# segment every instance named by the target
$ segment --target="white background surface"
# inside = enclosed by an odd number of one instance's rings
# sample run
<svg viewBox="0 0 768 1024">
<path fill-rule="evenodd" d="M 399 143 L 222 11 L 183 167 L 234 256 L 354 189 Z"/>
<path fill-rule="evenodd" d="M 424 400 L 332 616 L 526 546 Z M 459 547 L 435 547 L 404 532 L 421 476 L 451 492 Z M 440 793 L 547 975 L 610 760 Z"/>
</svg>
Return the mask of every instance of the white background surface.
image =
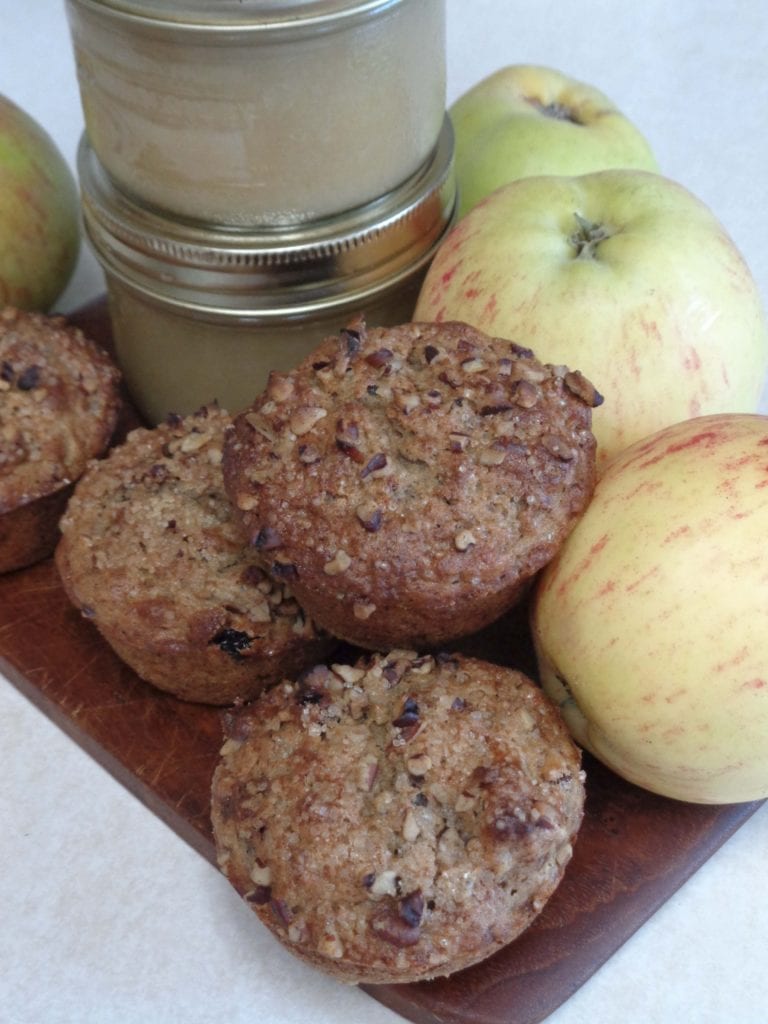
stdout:
<svg viewBox="0 0 768 1024">
<path fill-rule="evenodd" d="M 0 678 L 0 1020 L 5 1024 L 188 1024 L 272 1022 L 279 1024 L 393 1024 L 400 1019 L 355 989 L 341 986 L 299 964 L 279 948 L 220 876 Z M 648 136 L 665 173 L 685 184 L 714 209 L 742 250 L 766 296 L 768 292 L 768 72 L 768 5 L 758 2 L 579 0 L 448 0 L 449 101 L 500 65 L 519 62 L 548 64 L 601 87 Z M 764 1024 L 768 1013 L 768 903 L 765 885 L 768 807 L 761 809 L 596 975 L 547 1021 L 554 1024 Z M 39 119 L 72 163 L 82 120 L 62 0 L 0 0 L 0 90 Z M 85 248 L 76 275 L 58 306 L 67 311 L 103 290 L 99 271 Z"/>
</svg>

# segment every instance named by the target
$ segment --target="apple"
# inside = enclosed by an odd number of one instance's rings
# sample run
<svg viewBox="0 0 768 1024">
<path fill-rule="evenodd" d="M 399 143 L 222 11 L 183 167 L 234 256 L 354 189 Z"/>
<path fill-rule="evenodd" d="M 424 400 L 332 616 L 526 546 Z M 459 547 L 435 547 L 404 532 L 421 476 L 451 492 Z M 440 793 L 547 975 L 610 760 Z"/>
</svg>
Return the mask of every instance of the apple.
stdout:
<svg viewBox="0 0 768 1024">
<path fill-rule="evenodd" d="M 79 197 L 74 177 L 62 155 L 50 137 L 36 121 L 6 97 L 0 96 L 0 305 L 9 304 L 24 309 L 47 311 L 66 285 L 74 269 L 80 246 Z"/>
<path fill-rule="evenodd" d="M 651 147 L 635 125 L 601 91 L 553 69 L 532 65 L 512 65 L 498 70 L 463 94 L 449 109 L 455 135 L 455 165 L 459 194 L 459 217 L 500 186 L 519 178 L 545 174 L 576 175 L 612 168 L 659 169 Z"/>
<path fill-rule="evenodd" d="M 621 776 L 651 791 L 681 800 L 704 803 L 747 802 L 768 796 L 768 416 L 722 413 L 675 424 L 629 447 L 611 464 L 596 487 L 593 500 L 557 555 L 540 576 L 532 602 L 532 630 L 543 689 L 558 703 L 576 741 Z"/>
<path fill-rule="evenodd" d="M 574 177 L 544 176 L 521 179 L 499 189 L 455 225 L 440 246 L 423 283 L 414 314 L 416 320 L 464 320 L 491 335 L 502 336 L 531 347 L 541 361 L 572 366 L 584 373 L 604 396 L 605 403 L 593 413 L 593 429 L 598 442 L 598 473 L 620 450 L 663 427 L 691 417 L 722 412 L 755 412 L 768 365 L 768 328 L 757 284 L 739 251 L 709 208 L 678 183 L 652 172 L 618 169 Z"/>
</svg>

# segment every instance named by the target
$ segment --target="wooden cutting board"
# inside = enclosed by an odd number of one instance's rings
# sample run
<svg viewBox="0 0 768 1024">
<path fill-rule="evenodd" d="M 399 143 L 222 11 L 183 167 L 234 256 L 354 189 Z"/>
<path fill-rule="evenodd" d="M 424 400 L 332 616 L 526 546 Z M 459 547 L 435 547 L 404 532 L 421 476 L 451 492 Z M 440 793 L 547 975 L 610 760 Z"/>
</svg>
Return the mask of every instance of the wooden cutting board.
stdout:
<svg viewBox="0 0 768 1024">
<path fill-rule="evenodd" d="M 408 985 L 367 986 L 367 993 L 415 1024 L 538 1024 L 569 997 L 760 805 L 700 806 L 659 798 L 623 781 L 587 757 L 587 801 L 585 819 L 565 879 L 538 919 L 519 939 L 483 963 L 447 979 Z M 175 700 L 142 682 L 112 654 L 93 627 L 68 604 L 51 560 L 24 571 L 0 577 L 0 670 L 35 704 L 198 852 L 214 863 L 210 820 L 210 782 L 221 742 L 221 711 Z M 468 653 L 536 673 L 523 609 L 457 646 Z M 97 339 L 109 345 L 109 323 L 104 302 L 98 302 L 72 318 Z"/>
</svg>

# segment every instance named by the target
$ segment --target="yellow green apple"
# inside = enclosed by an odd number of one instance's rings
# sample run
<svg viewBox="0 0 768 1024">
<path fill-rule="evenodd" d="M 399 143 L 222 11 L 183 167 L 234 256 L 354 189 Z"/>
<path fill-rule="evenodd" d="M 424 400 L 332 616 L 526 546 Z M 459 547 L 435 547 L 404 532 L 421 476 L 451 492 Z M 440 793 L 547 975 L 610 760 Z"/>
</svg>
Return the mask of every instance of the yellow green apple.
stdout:
<svg viewBox="0 0 768 1024">
<path fill-rule="evenodd" d="M 80 245 L 79 202 L 76 184 L 69 166 L 51 138 L 33 118 L 6 97 L 0 96 L 0 305 L 9 304 L 24 309 L 47 311 L 65 287 L 74 269 Z"/>
<path fill-rule="evenodd" d="M 619 169 L 574 177 L 544 176 L 520 179 L 496 191 L 455 225 L 440 247 L 427 273 L 415 310 L 416 320 L 464 320 L 489 334 L 508 338 L 532 348 L 542 361 L 579 368 L 606 398 L 593 415 L 593 429 L 598 442 L 598 473 L 620 450 L 663 427 L 701 414 L 757 411 L 768 362 L 768 328 L 759 290 L 745 260 L 713 212 L 682 185 L 653 172 Z"/>
<path fill-rule="evenodd" d="M 598 484 L 590 506 L 538 582 L 532 605 L 532 629 L 543 688 L 559 705 L 576 740 L 618 774 L 646 789 L 677 799 L 706 803 L 747 802 L 768 796 L 768 416 L 723 414 L 692 419 L 665 429 L 625 450 L 609 467 Z"/>
<path fill-rule="evenodd" d="M 658 170 L 656 159 L 646 138 L 602 91 L 554 69 L 533 65 L 513 65 L 501 68 L 469 89 L 449 108 L 455 134 L 456 177 L 459 191 L 459 217 L 496 189 L 517 178 L 548 174 L 574 175 L 618 167 Z"/>
</svg>

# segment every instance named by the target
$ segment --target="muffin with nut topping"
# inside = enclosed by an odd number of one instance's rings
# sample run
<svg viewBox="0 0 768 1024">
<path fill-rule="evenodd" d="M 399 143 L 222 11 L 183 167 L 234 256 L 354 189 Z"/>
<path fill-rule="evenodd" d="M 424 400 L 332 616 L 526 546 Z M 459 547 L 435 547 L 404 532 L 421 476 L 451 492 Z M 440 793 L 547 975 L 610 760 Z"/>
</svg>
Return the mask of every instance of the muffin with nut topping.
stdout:
<svg viewBox="0 0 768 1024">
<path fill-rule="evenodd" d="M 554 706 L 534 683 L 517 671 L 457 655 L 421 656 L 403 649 L 349 663 L 315 667 L 293 682 L 282 683 L 228 719 L 227 736 L 213 781 L 212 817 L 219 864 L 226 876 L 273 934 L 297 956 L 346 982 L 400 984 L 449 974 L 484 959 L 518 936 L 538 915 L 563 878 L 583 816 L 584 782 L 579 753 Z"/>
<path fill-rule="evenodd" d="M 221 470 L 224 431 L 231 418 L 212 404 L 185 418 L 175 417 L 154 429 L 138 428 L 104 460 L 92 464 L 76 487 L 61 523 L 62 536 L 54 557 L 68 596 L 127 664 L 143 679 L 182 699 L 220 705 L 251 699 L 282 675 L 296 673 L 330 651 L 336 642 L 316 629 L 284 582 L 271 579 L 255 561 L 224 491 Z"/>
<path fill-rule="evenodd" d="M 415 324 L 367 330 L 362 322 L 326 340 L 292 372 L 272 375 L 264 394 L 236 418 L 225 446 L 224 483 L 266 572 L 287 582 L 308 612 L 331 633 L 364 648 L 441 645 L 474 632 L 498 618 L 519 600 L 532 577 L 552 558 L 590 498 L 595 482 L 595 440 L 591 430 L 591 409 L 602 400 L 592 384 L 577 371 L 543 364 L 515 342 L 487 336 L 463 323 Z"/>
<path fill-rule="evenodd" d="M 0 573 L 23 568 L 51 555 L 58 539 L 58 525 L 75 481 L 81 476 L 89 459 L 102 454 L 107 447 L 116 424 L 120 405 L 118 371 L 104 351 L 62 318 L 8 308 L 0 309 Z"/>
</svg>

